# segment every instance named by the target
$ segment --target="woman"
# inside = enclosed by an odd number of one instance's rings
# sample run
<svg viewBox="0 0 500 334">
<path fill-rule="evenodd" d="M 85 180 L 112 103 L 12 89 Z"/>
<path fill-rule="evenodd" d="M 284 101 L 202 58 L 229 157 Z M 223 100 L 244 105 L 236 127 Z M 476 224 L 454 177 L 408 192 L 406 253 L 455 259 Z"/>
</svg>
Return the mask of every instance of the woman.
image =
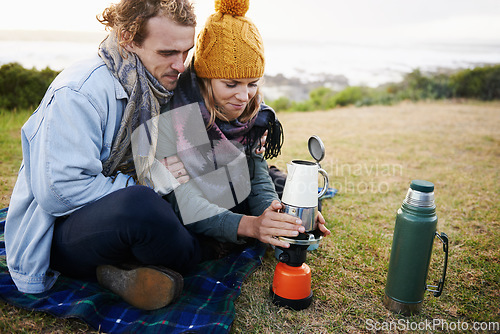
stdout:
<svg viewBox="0 0 500 334">
<path fill-rule="evenodd" d="M 158 142 L 156 158 L 161 159 L 167 168 L 179 163 L 173 156 L 178 156 L 184 167 L 175 177 L 181 178 L 190 177 L 190 181 L 179 186 L 167 196 L 188 229 L 196 234 L 211 237 L 221 242 L 242 243 L 249 237 L 271 245 L 288 248 L 289 244 L 275 236 L 294 237 L 305 230 L 296 218 L 279 212 L 281 207 L 264 158 L 276 157 L 279 153 L 283 138 L 280 125 L 272 109 L 262 104 L 262 97 L 259 90 L 264 72 L 264 53 L 262 39 L 255 25 L 244 16 L 248 8 L 248 1 L 216 1 L 216 13 L 209 17 L 203 29 L 198 36 L 193 59 L 190 65 L 180 78 L 167 112 L 160 115 Z M 266 134 L 264 157 L 254 152 L 264 134 Z M 320 230 L 326 235 L 330 234 L 320 213 L 318 219 Z"/>
</svg>

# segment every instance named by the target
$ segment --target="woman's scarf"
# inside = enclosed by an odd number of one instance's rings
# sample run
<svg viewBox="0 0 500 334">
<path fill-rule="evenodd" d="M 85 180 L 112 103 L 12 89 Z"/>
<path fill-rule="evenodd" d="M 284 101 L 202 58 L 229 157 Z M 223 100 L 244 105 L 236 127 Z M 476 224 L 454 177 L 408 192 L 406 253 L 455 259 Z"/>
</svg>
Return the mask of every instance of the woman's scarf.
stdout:
<svg viewBox="0 0 500 334">
<path fill-rule="evenodd" d="M 98 53 L 108 68 L 121 84 L 129 96 L 118 132 L 112 146 L 110 156 L 103 164 L 103 175 L 108 176 L 115 176 L 119 172 L 129 175 L 141 184 L 147 183 L 147 177 L 154 159 L 158 134 L 158 116 L 160 112 L 161 105 L 167 104 L 173 93 L 165 89 L 146 69 L 136 54 L 127 51 L 119 45 L 115 34 L 110 34 L 101 44 Z M 133 131 L 141 125 L 145 127 L 147 131 L 140 131 L 134 140 L 139 148 L 138 152 L 132 152 L 131 144 Z"/>
<path fill-rule="evenodd" d="M 215 124 L 209 125 L 210 119 L 210 113 L 205 104 L 199 88 L 198 80 L 191 64 L 180 76 L 177 88 L 175 89 L 173 98 L 170 103 L 170 109 L 178 108 L 195 102 L 199 104 L 202 117 L 205 123 L 210 140 L 218 140 L 222 139 L 237 142 L 244 146 L 246 155 L 250 155 L 251 151 L 256 145 L 260 145 L 260 140 L 266 130 L 268 131 L 267 138 L 264 145 L 265 149 L 264 159 L 269 159 L 277 157 L 280 153 L 284 138 L 282 126 L 277 118 L 273 109 L 264 104 L 262 104 L 256 117 L 248 121 L 243 123 L 236 119 L 236 120 L 229 122 L 215 118 Z"/>
<path fill-rule="evenodd" d="M 275 157 L 279 154 L 283 141 L 283 133 L 281 125 L 272 109 L 263 104 L 257 116 L 247 122 L 242 123 L 237 120 L 229 122 L 216 119 L 215 123 L 210 126 L 210 114 L 205 104 L 200 91 L 196 75 L 191 66 L 180 76 L 178 84 L 170 103 L 170 111 L 176 134 L 178 155 L 191 178 L 203 192 L 209 201 L 227 209 L 231 208 L 245 199 L 248 195 L 251 187 L 247 159 L 260 143 L 261 138 L 267 129 L 268 133 L 265 145 L 266 151 L 264 157 L 269 158 Z M 196 118 L 201 116 L 203 120 L 204 129 L 193 129 L 193 124 L 199 124 Z M 195 104 L 196 108 L 194 113 L 182 111 L 184 106 Z M 206 130 L 207 140 L 197 134 Z"/>
</svg>

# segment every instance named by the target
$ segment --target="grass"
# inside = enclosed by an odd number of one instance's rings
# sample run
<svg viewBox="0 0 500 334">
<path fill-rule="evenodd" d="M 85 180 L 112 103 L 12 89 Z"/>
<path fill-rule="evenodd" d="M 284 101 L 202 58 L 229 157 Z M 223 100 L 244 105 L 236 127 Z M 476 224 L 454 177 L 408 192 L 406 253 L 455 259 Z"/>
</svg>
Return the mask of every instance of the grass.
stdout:
<svg viewBox="0 0 500 334">
<path fill-rule="evenodd" d="M 1 156 L 0 163 L 0 207 L 4 207 L 8 205 L 10 195 L 17 176 L 17 172 L 19 168 L 22 157 L 20 142 L 20 128 L 24 122 L 28 119 L 30 112 L 26 111 L 8 111 L 0 109 L 0 152 Z"/>
<path fill-rule="evenodd" d="M 340 191 L 334 198 L 323 201 L 323 212 L 332 235 L 324 239 L 318 250 L 309 253 L 307 262 L 312 270 L 312 286 L 315 298 L 310 308 L 299 312 L 278 308 L 270 302 L 268 294 L 276 262 L 272 252 L 267 253 L 262 265 L 244 284 L 236 306 L 236 317 L 231 333 L 311 333 L 368 332 L 376 325 L 398 324 L 402 326 L 391 332 L 405 332 L 411 326 L 439 320 L 447 323 L 451 333 L 454 325 L 466 323 L 471 331 L 474 322 L 500 323 L 500 225 L 499 208 L 500 184 L 499 175 L 500 155 L 500 102 L 448 101 L 427 103 L 402 103 L 395 106 L 349 107 L 328 111 L 285 113 L 278 114 L 287 133 L 282 156 L 271 162 L 283 168 L 292 159 L 311 159 L 307 149 L 307 139 L 314 134 L 320 135 L 325 145 L 326 155 L 321 165 L 329 173 L 331 184 Z M 450 239 L 450 255 L 444 293 L 439 299 L 426 292 L 421 314 L 405 318 L 387 311 L 382 304 L 394 227 L 394 218 L 412 179 L 424 179 L 434 182 L 439 230 L 447 233 Z M 78 320 L 56 319 L 50 316 L 21 310 L 5 304 L 0 304 L 0 331 L 21 333 L 42 332 L 93 332 Z M 3 112 L 0 116 L 1 168 L 0 181 L 2 185 L 0 204 L 6 207 L 20 161 L 19 132 L 21 112 L 16 120 L 6 120 L 9 116 Z M 436 283 L 442 273 L 442 247 L 435 243 L 427 284 Z"/>
</svg>

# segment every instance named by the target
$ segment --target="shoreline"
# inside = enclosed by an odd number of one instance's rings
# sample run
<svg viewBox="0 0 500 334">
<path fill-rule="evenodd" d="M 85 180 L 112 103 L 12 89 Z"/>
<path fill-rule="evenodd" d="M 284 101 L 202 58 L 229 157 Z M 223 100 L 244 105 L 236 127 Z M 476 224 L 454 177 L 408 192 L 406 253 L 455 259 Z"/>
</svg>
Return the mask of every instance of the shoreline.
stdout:
<svg viewBox="0 0 500 334">
<path fill-rule="evenodd" d="M 481 41 L 458 43 L 449 41 L 438 45 L 434 42 L 422 43 L 412 43 L 403 41 L 399 44 L 389 47 L 352 42 L 300 42 L 265 39 L 266 64 L 264 90 L 267 99 L 273 100 L 285 95 L 293 100 L 306 100 L 311 90 L 320 87 L 326 87 L 339 91 L 349 86 L 366 86 L 374 88 L 387 84 L 401 82 L 406 74 L 418 69 L 425 73 L 449 72 L 487 65 L 499 64 L 500 42 L 487 42 Z M 24 68 L 34 68 L 41 70 L 47 67 L 59 71 L 79 60 L 95 55 L 99 44 L 106 36 L 108 32 L 56 31 L 0 30 L 0 65 L 18 61 Z"/>
</svg>

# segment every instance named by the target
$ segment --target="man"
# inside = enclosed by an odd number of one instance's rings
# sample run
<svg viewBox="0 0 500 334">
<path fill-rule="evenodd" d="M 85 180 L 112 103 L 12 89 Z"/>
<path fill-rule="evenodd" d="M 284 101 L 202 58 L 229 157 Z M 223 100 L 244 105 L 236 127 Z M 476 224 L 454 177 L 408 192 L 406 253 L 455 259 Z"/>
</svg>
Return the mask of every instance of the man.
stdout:
<svg viewBox="0 0 500 334">
<path fill-rule="evenodd" d="M 65 69 L 52 83 L 38 108 L 22 128 L 23 161 L 12 196 L 5 228 L 7 263 L 13 280 L 20 291 L 28 293 L 40 293 L 50 289 L 60 273 L 77 278 L 95 278 L 134 306 L 144 309 L 155 309 L 165 306 L 178 296 L 182 289 L 182 276 L 176 272 L 187 271 L 200 260 L 199 243 L 181 224 L 169 204 L 158 195 L 172 191 L 148 184 L 148 179 L 136 175 L 131 149 L 131 135 L 135 128 L 158 115 L 161 107 L 169 101 L 189 51 L 193 47 L 196 21 L 193 7 L 188 0 L 124 0 L 105 9 L 99 21 L 112 31 L 102 43 L 96 57 Z M 168 166 L 172 174 L 162 165 L 155 164 L 156 172 L 184 177 L 176 164 Z M 156 130 L 151 128 L 147 140 L 155 143 Z M 123 263 L 137 263 L 140 267 L 118 268 Z"/>
</svg>

